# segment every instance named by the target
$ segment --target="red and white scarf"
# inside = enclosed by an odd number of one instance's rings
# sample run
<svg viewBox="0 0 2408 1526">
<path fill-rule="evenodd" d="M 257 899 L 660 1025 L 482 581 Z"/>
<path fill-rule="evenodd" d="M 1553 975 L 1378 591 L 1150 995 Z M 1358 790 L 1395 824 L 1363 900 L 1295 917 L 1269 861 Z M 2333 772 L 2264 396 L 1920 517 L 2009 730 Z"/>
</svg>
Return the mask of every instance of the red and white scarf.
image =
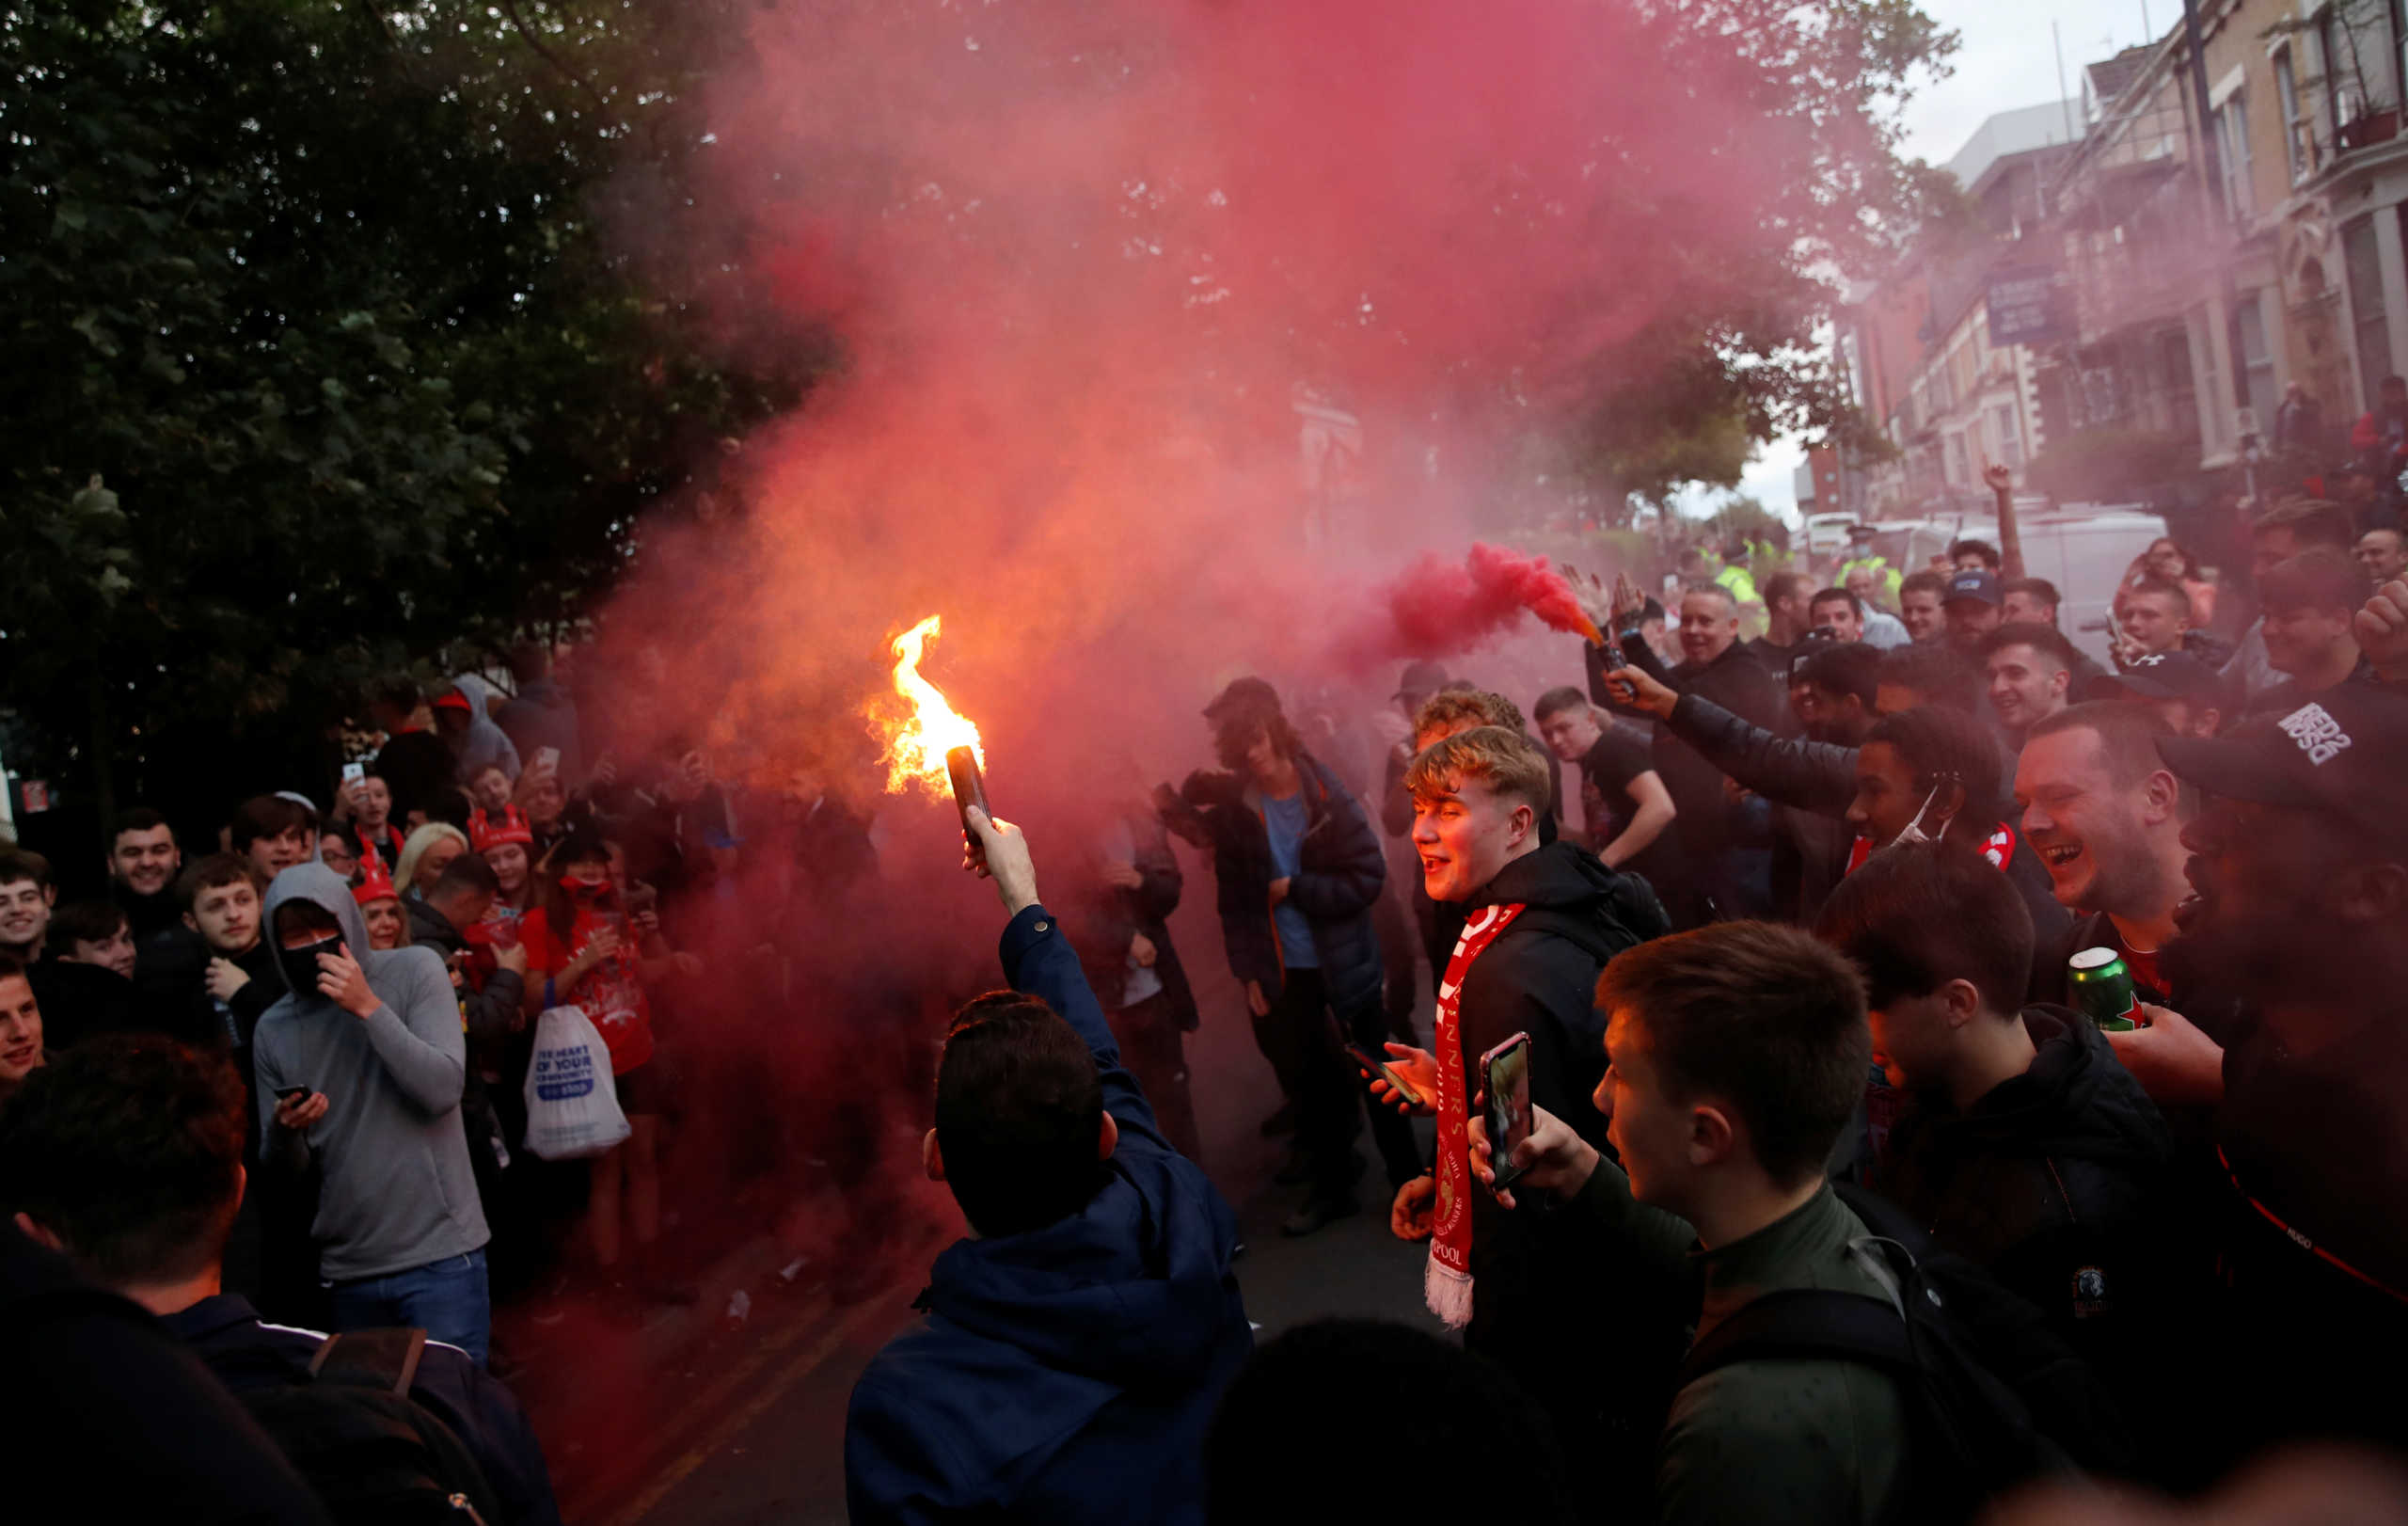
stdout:
<svg viewBox="0 0 2408 1526">
<path fill-rule="evenodd" d="M 1471 964 L 1525 908 L 1521 903 L 1484 907 L 1465 923 L 1437 992 L 1435 1047 L 1437 1065 L 1435 1199 L 1433 1213 L 1434 1231 L 1425 1274 L 1425 1298 L 1429 1308 L 1451 1328 L 1462 1328 L 1471 1318 L 1473 1283 L 1468 1263 L 1472 1238 L 1470 1198 L 1472 1183 L 1468 1152 L 1468 1100 L 1460 1027 L 1460 995 Z"/>
</svg>

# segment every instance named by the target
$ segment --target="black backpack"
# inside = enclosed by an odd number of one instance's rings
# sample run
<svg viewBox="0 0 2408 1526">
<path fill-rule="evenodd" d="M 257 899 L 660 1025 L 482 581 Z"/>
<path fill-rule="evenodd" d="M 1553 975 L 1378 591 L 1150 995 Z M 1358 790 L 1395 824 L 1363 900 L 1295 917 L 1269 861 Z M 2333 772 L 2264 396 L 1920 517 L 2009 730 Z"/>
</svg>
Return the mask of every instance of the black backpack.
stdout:
<svg viewBox="0 0 2408 1526">
<path fill-rule="evenodd" d="M 452 1526 L 499 1525 L 498 1503 L 477 1460 L 450 1426 L 409 1395 L 427 1340 L 423 1329 L 380 1329 L 326 1336 L 311 1359 L 307 1381 L 245 1390 L 240 1397 L 341 1526 L 404 1526 L 422 1522 Z"/>
<path fill-rule="evenodd" d="M 1904 1315 L 1885 1298 L 1830 1290 L 1784 1288 L 1748 1303 L 1690 1349 L 1678 1380 L 1681 1387 L 1733 1361 L 1785 1359 L 1842 1359 L 1879 1369 L 1896 1379 L 1908 1399 L 1912 1430 L 1907 1483 L 1891 1518 L 1916 1523 L 1967 1521 L 1995 1497 L 2036 1477 L 2083 1473 L 2130 1474 L 2134 1460 L 2131 1431 L 2103 1385 L 2051 1327 L 2041 1311 L 1965 1258 L 1939 1248 L 1900 1209 L 1862 1189 L 1842 1184 L 1833 1188 L 1874 1233 L 1895 1275 Z"/>
</svg>

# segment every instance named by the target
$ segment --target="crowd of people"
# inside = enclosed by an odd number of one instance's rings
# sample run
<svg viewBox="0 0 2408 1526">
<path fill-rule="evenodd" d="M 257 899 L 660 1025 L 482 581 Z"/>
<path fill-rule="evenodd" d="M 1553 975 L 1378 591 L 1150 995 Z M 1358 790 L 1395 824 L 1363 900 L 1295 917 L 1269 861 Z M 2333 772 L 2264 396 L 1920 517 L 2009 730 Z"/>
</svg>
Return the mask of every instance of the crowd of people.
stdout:
<svg viewBox="0 0 2408 1526">
<path fill-rule="evenodd" d="M 1056 898 L 1040 900 L 1029 835 L 965 806 L 965 866 L 995 882 L 1008 987 L 953 1009 L 919 1097 L 923 1168 L 973 1231 L 934 1261 L 918 1324 L 882 1349 L 854 1390 L 845 1446 L 855 1520 L 1232 1521 L 1353 1503 L 1402 1484 L 1423 1508 L 1507 1501 L 1537 1520 L 1952 1521 L 2036 1479 L 2192 1492 L 2287 1439 L 2408 1442 L 2400 1407 L 2369 1401 L 2408 1349 L 2408 1116 L 2394 1009 L 2408 966 L 2408 837 L 2384 792 L 2408 758 L 2408 586 L 2397 531 L 2356 505 L 2291 497 L 2249 522 L 2246 579 L 2162 540 L 2121 576 L 2103 664 L 2060 629 L 2058 592 L 1978 540 L 1909 574 L 1856 538 L 1819 568 L 1743 546 L 1687 559 L 1658 598 L 1626 577 L 1582 585 L 1600 632 L 1523 700 L 1415 661 L 1382 716 L 1307 715 L 1260 677 L 1231 681 L 1202 711 L 1211 763 L 1153 790 L 1124 756 L 1083 842 L 1042 845 Z M 633 1311 L 695 1296 L 663 1235 L 679 1029 L 716 899 L 759 855 L 808 862 L 830 895 L 875 864 L 867 825 L 813 778 L 760 800 L 674 739 L 626 764 L 582 726 L 549 650 L 515 653 L 510 682 L 388 683 L 372 703 L 375 746 L 325 789 L 242 801 L 207 852 L 138 806 L 111 824 L 105 897 L 66 901 L 39 854 L 0 850 L 0 1238 L 16 1356 L 79 1367 L 52 1427 L 119 1423 L 150 1450 L 108 1487 L 217 1502 L 198 1518 L 364 1519 L 381 1493 L 436 1487 L 497 1521 L 557 1519 L 548 1474 L 493 1339 L 494 1294 Z M 1212 878 L 1221 949 L 1260 1054 L 1298 1240 L 1384 1201 L 1393 1235 L 1421 1247 L 1428 1327 L 1316 1321 L 1254 1349 L 1237 1217 L 1209 1175 L 1186 1050 L 1201 1004 L 1172 932 L 1184 856 Z M 619 1144 L 570 1163 L 531 1158 L 525 1096 L 538 1017 L 564 1007 L 593 1024 L 628 1128 Z M 364 1468 L 367 1395 L 418 1438 L 404 1462 Z M 127 1386 L 182 1397 L 173 1435 L 141 1423 Z M 812 1159 L 843 1190 L 878 1190 L 833 1148 Z"/>
</svg>

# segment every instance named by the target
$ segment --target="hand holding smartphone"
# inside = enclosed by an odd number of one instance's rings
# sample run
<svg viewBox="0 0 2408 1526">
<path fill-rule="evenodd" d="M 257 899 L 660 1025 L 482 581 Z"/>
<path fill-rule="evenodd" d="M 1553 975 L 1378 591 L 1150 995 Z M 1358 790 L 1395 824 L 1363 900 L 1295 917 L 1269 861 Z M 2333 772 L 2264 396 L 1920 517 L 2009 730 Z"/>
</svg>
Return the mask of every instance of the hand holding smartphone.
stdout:
<svg viewBox="0 0 2408 1526">
<path fill-rule="evenodd" d="M 1514 1035 L 1481 1057 L 1486 1130 L 1495 1179 L 1491 1190 L 1500 1192 L 1510 1188 L 1524 1171 L 1513 1162 L 1515 1148 L 1529 1137 L 1532 1120 L 1529 1085 L 1529 1035 L 1526 1032 Z"/>
<path fill-rule="evenodd" d="M 1407 1109 L 1422 1110 L 1433 1106 L 1433 1100 L 1426 1097 L 1404 1078 L 1394 1066 L 1356 1043 L 1345 1044 L 1345 1052 L 1368 1078 L 1383 1081 L 1391 1088 Z"/>
</svg>

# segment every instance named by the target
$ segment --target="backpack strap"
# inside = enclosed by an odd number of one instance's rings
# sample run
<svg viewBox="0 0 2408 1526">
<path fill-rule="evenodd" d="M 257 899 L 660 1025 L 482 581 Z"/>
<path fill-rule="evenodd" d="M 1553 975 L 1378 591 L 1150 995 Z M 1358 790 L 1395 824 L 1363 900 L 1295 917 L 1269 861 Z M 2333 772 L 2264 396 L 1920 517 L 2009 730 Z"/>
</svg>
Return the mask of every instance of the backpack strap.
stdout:
<svg viewBox="0 0 2408 1526">
<path fill-rule="evenodd" d="M 1906 1323 L 1893 1304 L 1874 1296 L 1821 1289 L 1796 1288 L 1774 1291 L 1752 1300 L 1697 1343 L 1686 1358 L 1677 1382 L 1681 1388 L 1732 1362 L 1759 1359 L 1833 1359 L 1856 1362 L 1910 1378 L 1919 1371 Z"/>
<path fill-rule="evenodd" d="M 386 1391 L 407 1400 L 427 1342 L 427 1332 L 421 1328 L 384 1328 L 340 1333 L 327 1336 L 312 1357 L 308 1372 L 312 1381 L 340 1382 Z"/>
</svg>

